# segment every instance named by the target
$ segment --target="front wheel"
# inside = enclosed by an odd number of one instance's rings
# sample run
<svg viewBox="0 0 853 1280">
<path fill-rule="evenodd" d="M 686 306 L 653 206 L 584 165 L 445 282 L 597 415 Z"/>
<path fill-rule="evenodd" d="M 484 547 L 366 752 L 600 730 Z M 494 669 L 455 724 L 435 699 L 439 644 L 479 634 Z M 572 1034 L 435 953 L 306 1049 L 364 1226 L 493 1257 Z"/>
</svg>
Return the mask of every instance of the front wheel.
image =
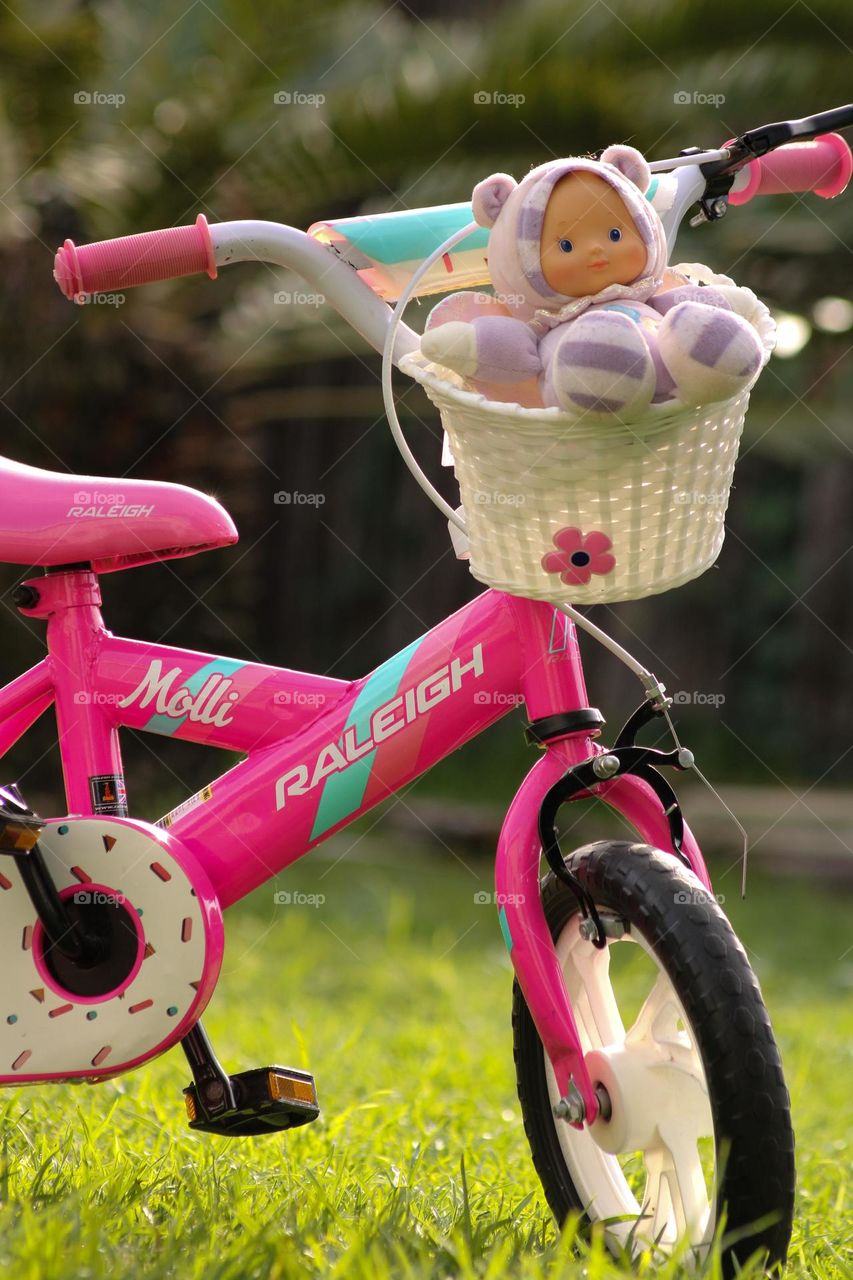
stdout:
<svg viewBox="0 0 853 1280">
<path fill-rule="evenodd" d="M 748 959 L 723 912 L 694 876 L 668 856 L 646 845 L 604 840 L 578 850 L 566 861 L 610 923 L 607 948 L 599 950 L 581 934 L 579 909 L 572 891 L 551 873 L 542 884 L 543 900 L 594 1085 L 603 1085 L 611 1114 L 581 1131 L 553 1115 L 560 1091 L 518 984 L 514 986 L 513 1029 L 518 1091 L 527 1138 L 548 1203 L 560 1224 L 572 1210 L 603 1226 L 608 1246 L 617 1253 L 650 1247 L 665 1253 L 686 1242 L 699 1257 L 706 1252 L 724 1215 L 724 1272 L 729 1275 L 756 1250 L 764 1250 L 769 1265 L 783 1264 L 791 1232 L 795 1173 L 789 1099 L 769 1018 Z"/>
</svg>

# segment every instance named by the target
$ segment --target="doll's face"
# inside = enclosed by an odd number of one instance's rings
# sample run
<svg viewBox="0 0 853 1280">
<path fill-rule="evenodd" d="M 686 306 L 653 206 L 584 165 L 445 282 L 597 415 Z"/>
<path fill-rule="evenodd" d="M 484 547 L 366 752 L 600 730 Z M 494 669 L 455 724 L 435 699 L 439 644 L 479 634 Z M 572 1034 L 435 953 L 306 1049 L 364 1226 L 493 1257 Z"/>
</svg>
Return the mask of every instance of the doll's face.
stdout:
<svg viewBox="0 0 853 1280">
<path fill-rule="evenodd" d="M 641 275 L 647 259 L 647 250 L 623 201 L 611 184 L 594 174 L 582 171 L 566 175 L 556 183 L 545 210 L 540 246 L 542 272 L 547 283 L 557 293 L 571 297 L 591 296 L 611 284 L 629 284 Z"/>
</svg>

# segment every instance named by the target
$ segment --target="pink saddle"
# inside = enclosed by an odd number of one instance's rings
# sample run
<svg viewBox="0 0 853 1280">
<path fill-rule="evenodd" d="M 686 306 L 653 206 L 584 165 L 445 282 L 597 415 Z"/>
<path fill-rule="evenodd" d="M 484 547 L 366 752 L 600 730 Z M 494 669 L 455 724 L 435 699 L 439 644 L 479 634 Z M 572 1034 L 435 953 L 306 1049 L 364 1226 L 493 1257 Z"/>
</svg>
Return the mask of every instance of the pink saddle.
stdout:
<svg viewBox="0 0 853 1280">
<path fill-rule="evenodd" d="M 46 567 L 90 561 L 95 572 L 102 573 L 161 560 L 181 557 L 237 542 L 238 533 L 227 511 L 213 498 L 183 485 L 132 479 L 116 479 L 56 473 L 0 458 L 0 561 Z"/>
</svg>

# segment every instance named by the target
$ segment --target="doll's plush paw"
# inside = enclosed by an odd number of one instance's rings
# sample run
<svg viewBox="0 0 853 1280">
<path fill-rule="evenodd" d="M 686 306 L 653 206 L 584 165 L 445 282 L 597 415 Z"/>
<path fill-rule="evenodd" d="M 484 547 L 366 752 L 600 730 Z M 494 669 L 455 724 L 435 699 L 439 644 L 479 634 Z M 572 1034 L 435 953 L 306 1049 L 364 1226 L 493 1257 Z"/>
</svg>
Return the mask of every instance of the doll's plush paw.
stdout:
<svg viewBox="0 0 853 1280">
<path fill-rule="evenodd" d="M 543 391 L 544 403 L 559 406 L 568 412 L 602 418 L 640 413 L 649 405 L 656 386 L 655 368 L 646 342 L 638 327 L 628 316 L 615 312 L 603 312 L 583 315 L 573 323 L 555 350 Z"/>
<path fill-rule="evenodd" d="M 541 369 L 537 338 L 530 326 L 521 320 L 506 316 L 479 316 L 471 322 L 451 321 L 427 330 L 421 340 L 421 351 L 427 358 L 452 369 L 467 379 L 474 377 L 480 382 L 512 385 L 540 375 Z"/>
<path fill-rule="evenodd" d="M 478 367 L 477 339 L 473 324 L 459 321 L 449 321 L 427 331 L 421 336 L 420 351 L 428 360 L 451 369 L 464 377 L 472 376 Z"/>
<path fill-rule="evenodd" d="M 661 325 L 658 336 L 659 352 L 675 383 L 675 396 L 687 405 L 696 406 L 729 398 L 737 394 L 750 383 L 761 367 L 762 347 L 756 332 L 748 322 L 734 312 L 696 302 L 683 302 L 667 313 Z"/>
</svg>

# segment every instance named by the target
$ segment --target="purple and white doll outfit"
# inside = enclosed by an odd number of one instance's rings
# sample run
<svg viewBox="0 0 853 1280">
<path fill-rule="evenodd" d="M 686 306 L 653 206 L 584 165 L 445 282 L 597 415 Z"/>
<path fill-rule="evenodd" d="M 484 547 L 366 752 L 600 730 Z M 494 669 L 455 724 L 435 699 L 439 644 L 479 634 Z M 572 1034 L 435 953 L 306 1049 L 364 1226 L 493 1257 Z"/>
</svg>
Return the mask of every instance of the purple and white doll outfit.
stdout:
<svg viewBox="0 0 853 1280">
<path fill-rule="evenodd" d="M 688 284 L 658 294 L 667 268 L 667 245 L 660 217 L 645 195 L 652 177 L 644 157 L 630 146 L 608 147 L 599 161 L 576 157 L 548 162 L 531 171 L 519 184 L 506 174 L 491 175 L 473 190 L 473 213 L 478 224 L 490 228 L 488 259 L 495 296 L 468 291 L 447 297 L 432 310 L 420 348 L 428 359 L 456 371 L 489 398 L 558 407 L 568 412 L 599 417 L 640 414 L 649 404 L 669 401 L 694 406 L 730 398 L 750 383 L 762 365 L 762 348 L 754 327 L 734 309 L 724 291 Z M 573 297 L 557 293 L 548 284 L 541 270 L 540 245 L 546 207 L 558 180 L 574 172 L 590 172 L 610 183 L 622 200 L 648 253 L 641 274 L 628 284 L 610 284 L 594 295 Z"/>
</svg>

